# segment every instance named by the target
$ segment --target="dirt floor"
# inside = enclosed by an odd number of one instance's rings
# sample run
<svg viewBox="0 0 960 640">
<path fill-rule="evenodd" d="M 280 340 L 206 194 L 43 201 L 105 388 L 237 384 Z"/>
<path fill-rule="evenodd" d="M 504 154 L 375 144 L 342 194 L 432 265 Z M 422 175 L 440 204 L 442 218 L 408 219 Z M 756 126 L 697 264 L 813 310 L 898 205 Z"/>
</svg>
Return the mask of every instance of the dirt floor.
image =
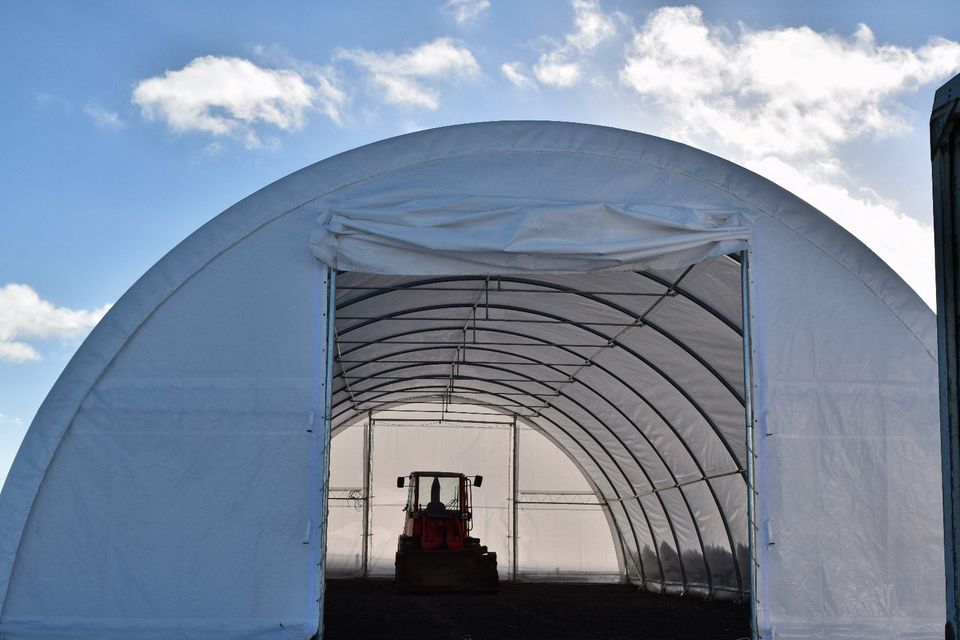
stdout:
<svg viewBox="0 0 960 640">
<path fill-rule="evenodd" d="M 492 595 L 443 594 L 433 595 L 397 595 L 392 580 L 328 580 L 325 609 L 325 640 L 407 638 L 422 640 L 479 640 L 512 638 L 535 639 L 735 640 L 749 636 L 748 606 L 725 602 L 710 602 L 694 598 L 655 595 L 622 585 L 579 585 L 532 583 L 501 583 L 500 593 Z"/>
</svg>

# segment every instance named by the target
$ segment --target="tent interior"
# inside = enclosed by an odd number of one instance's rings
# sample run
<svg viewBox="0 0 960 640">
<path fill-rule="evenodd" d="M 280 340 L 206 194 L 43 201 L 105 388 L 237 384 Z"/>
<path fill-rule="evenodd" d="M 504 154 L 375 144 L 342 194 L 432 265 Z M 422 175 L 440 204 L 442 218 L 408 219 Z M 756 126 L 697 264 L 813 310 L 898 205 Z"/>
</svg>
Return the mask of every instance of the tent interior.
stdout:
<svg viewBox="0 0 960 640">
<path fill-rule="evenodd" d="M 740 257 L 720 256 L 683 269 L 565 275 L 405 277 L 347 272 L 337 275 L 331 461 L 327 539 L 327 575 L 391 576 L 404 496 L 393 484 L 396 477 L 421 468 L 484 474 L 485 486 L 476 492 L 475 534 L 501 557 L 500 572 L 504 579 L 629 582 L 649 590 L 743 600 L 749 592 L 743 353 Z"/>
</svg>

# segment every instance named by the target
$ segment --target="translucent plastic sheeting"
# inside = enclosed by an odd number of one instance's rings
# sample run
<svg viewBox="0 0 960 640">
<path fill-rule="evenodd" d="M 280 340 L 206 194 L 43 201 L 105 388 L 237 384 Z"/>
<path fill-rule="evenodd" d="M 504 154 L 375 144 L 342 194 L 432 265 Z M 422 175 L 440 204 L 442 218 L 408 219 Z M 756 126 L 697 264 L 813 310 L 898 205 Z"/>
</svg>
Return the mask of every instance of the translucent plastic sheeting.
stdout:
<svg viewBox="0 0 960 640">
<path fill-rule="evenodd" d="M 403 527 L 406 490 L 396 488 L 396 478 L 414 471 L 448 471 L 485 476 L 482 487 L 473 489 L 473 535 L 480 538 L 490 549 L 506 556 L 508 531 L 509 455 L 510 431 L 507 425 L 450 424 L 443 426 L 392 421 L 388 419 L 374 421 L 373 474 L 373 499 L 374 511 L 372 535 L 374 574 L 393 575 L 397 538 Z"/>
<path fill-rule="evenodd" d="M 356 577 L 363 574 L 363 521 L 366 502 L 364 477 L 366 461 L 365 440 L 367 421 L 339 430 L 331 448 L 328 499 L 327 549 L 325 558 L 327 575 Z"/>
<path fill-rule="evenodd" d="M 502 579 L 514 578 L 513 535 L 518 537 L 517 578 L 527 580 L 558 580 L 570 582 L 619 582 L 622 578 L 611 521 L 606 517 L 604 500 L 565 453 L 554 443 L 531 427 L 518 426 L 517 455 L 517 522 L 513 522 L 513 422 L 509 415 L 470 405 L 419 404 L 399 405 L 372 417 L 372 487 L 370 538 L 367 576 L 392 577 L 396 539 L 402 529 L 406 492 L 396 488 L 395 477 L 416 470 L 461 471 L 485 476 L 482 487 L 473 489 L 474 535 L 499 556 L 498 566 Z M 328 527 L 327 570 L 331 576 L 362 576 L 363 501 L 364 443 L 366 421 L 339 430 L 332 441 L 330 520 Z M 347 486 L 357 487 L 355 500 L 347 494 Z"/>
<path fill-rule="evenodd" d="M 363 536 L 363 499 L 331 499 L 328 513 L 326 569 L 328 577 L 360 577 L 363 573 L 362 554 Z"/>
<path fill-rule="evenodd" d="M 543 435 L 531 428 L 522 426 L 519 430 L 517 453 L 518 473 L 517 497 L 518 501 L 518 577 L 523 579 L 606 582 L 618 582 L 625 578 L 618 561 L 619 545 L 605 511 L 606 507 L 602 497 L 561 449 Z"/>
<path fill-rule="evenodd" d="M 540 581 L 585 582 L 620 582 L 622 577 L 618 569 L 616 554 L 611 538 L 609 524 L 600 506 L 546 504 L 525 504 L 520 507 L 518 525 L 520 532 L 520 559 L 518 577 L 523 580 Z"/>
</svg>

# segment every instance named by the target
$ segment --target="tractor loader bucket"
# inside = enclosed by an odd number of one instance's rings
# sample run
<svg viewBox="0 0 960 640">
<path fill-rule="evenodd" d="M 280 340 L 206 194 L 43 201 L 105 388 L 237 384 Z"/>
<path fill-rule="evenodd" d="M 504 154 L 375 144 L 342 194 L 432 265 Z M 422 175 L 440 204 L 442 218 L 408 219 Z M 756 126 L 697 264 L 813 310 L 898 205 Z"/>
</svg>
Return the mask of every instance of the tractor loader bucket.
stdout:
<svg viewBox="0 0 960 640">
<path fill-rule="evenodd" d="M 486 551 L 486 546 L 453 551 L 430 551 L 410 550 L 398 551 L 396 558 L 396 585 L 399 593 L 458 592 L 496 593 L 499 588 L 496 553 Z"/>
</svg>

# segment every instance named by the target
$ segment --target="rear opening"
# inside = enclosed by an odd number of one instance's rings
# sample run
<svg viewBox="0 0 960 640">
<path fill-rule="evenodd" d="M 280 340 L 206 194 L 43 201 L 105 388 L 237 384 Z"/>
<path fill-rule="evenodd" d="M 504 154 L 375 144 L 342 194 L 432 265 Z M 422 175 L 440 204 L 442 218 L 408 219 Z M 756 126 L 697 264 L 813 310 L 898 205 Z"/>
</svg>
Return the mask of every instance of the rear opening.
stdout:
<svg viewBox="0 0 960 640">
<path fill-rule="evenodd" d="M 459 404 L 444 405 L 421 402 L 394 406 L 341 429 L 334 435 L 332 447 L 328 529 L 327 576 L 335 578 L 393 578 L 397 539 L 402 530 L 409 486 L 398 490 L 395 478 L 414 470 L 433 469 L 482 473 L 483 484 L 472 489 L 472 535 L 497 554 L 500 580 L 622 583 L 624 574 L 606 504 L 572 460 L 542 433 L 502 412 L 481 405 Z M 365 451 L 371 451 L 369 467 L 365 463 Z M 363 539 L 370 540 L 365 553 Z M 363 475 L 369 469 L 369 481 Z"/>
</svg>

